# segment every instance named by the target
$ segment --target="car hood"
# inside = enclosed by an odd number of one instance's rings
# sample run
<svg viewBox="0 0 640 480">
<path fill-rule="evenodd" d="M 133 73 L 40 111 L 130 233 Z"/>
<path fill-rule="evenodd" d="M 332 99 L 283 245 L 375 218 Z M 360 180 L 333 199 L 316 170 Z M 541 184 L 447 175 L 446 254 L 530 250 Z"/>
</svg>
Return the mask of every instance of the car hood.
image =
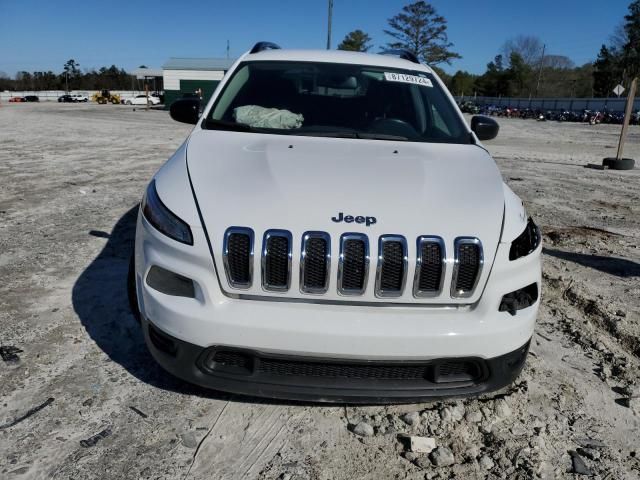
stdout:
<svg viewBox="0 0 640 480">
<path fill-rule="evenodd" d="M 473 303 L 478 299 L 485 283 L 500 239 L 504 202 L 501 176 L 492 158 L 480 146 L 257 134 L 203 130 L 194 130 L 188 142 L 187 163 L 192 186 L 211 245 L 221 285 L 225 292 L 272 296 L 282 294 L 262 291 L 258 274 L 249 291 L 234 290 L 226 283 L 221 256 L 224 231 L 231 226 L 250 227 L 255 231 L 255 272 L 260 272 L 260 255 L 263 233 L 269 229 L 286 229 L 293 235 L 293 268 L 292 287 L 286 296 L 306 298 L 297 288 L 301 236 L 306 231 L 323 231 L 330 234 L 335 259 L 340 235 L 346 232 L 360 232 L 368 235 L 371 249 L 371 271 L 375 272 L 378 236 L 385 234 L 404 235 L 408 242 L 409 266 L 405 295 L 391 301 L 403 303 Z M 450 299 L 448 285 L 452 268 L 447 268 L 443 297 L 415 300 L 411 293 L 416 250 L 416 238 L 422 235 L 440 236 L 445 242 L 448 265 L 453 263 L 453 242 L 456 237 L 477 237 L 483 244 L 485 265 L 473 297 L 462 299 Z M 375 224 L 335 222 L 341 212 L 345 216 L 375 217 Z M 338 300 L 335 285 L 337 262 L 332 261 L 331 284 L 325 298 Z M 364 296 L 349 300 L 378 302 L 371 287 Z M 370 274 L 369 287 L 373 285 L 375 275 Z"/>
</svg>

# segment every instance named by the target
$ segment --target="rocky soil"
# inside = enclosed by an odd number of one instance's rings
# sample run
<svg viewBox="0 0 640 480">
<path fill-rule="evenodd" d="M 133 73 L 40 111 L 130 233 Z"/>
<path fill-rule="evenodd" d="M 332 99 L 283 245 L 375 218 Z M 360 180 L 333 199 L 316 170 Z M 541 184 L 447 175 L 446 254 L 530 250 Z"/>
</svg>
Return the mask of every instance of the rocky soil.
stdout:
<svg viewBox="0 0 640 480">
<path fill-rule="evenodd" d="M 625 172 L 591 170 L 584 167 L 614 153 L 619 127 L 501 119 L 501 136 L 486 145 L 497 160 L 507 183 L 521 196 L 544 233 L 543 302 L 525 371 L 509 389 L 478 398 L 389 406 L 331 406 L 269 401 L 204 391 L 170 377 L 154 364 L 126 304 L 125 279 L 137 204 L 148 179 L 183 140 L 190 127 L 172 122 L 164 111 L 136 111 L 124 106 L 1 104 L 0 121 L 0 478 L 290 479 L 596 478 L 603 479 L 640 479 L 640 170 Z M 640 127 L 632 127 L 626 154 L 640 160 Z"/>
</svg>

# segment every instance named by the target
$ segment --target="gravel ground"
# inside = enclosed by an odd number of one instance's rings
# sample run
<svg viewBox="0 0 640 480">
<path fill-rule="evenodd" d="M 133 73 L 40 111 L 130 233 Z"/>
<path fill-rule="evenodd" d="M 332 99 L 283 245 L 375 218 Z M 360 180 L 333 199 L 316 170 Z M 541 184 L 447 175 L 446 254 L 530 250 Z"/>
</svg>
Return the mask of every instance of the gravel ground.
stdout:
<svg viewBox="0 0 640 480">
<path fill-rule="evenodd" d="M 4 104 L 0 107 L 0 426 L 0 478 L 106 479 L 135 478 L 360 479 L 403 478 L 573 478 L 580 473 L 602 479 L 640 479 L 640 170 L 621 172 L 584 169 L 584 165 L 614 154 L 619 127 L 502 119 L 500 136 L 488 144 L 510 186 L 520 195 L 544 232 L 543 302 L 526 369 L 515 384 L 506 390 L 479 398 L 396 406 L 319 406 L 232 396 L 192 387 L 167 375 L 152 361 L 126 303 L 125 280 L 137 205 L 149 177 L 186 137 L 189 127 L 171 121 L 166 112 L 137 110 L 118 105 Z M 640 160 L 640 128 L 632 127 L 626 154 Z"/>
</svg>

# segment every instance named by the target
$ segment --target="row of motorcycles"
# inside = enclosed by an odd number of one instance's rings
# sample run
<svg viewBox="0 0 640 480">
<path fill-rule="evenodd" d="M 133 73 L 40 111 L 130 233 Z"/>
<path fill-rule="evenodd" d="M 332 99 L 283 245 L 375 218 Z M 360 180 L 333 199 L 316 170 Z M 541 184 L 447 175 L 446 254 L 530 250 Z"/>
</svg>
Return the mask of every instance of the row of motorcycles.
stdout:
<svg viewBox="0 0 640 480">
<path fill-rule="evenodd" d="M 587 123 L 592 125 L 601 124 L 622 124 L 624 120 L 624 113 L 606 110 L 601 111 L 585 109 L 581 111 L 577 111 L 561 110 L 557 111 L 526 108 L 517 108 L 508 106 L 486 105 L 478 105 L 472 102 L 467 102 L 460 103 L 460 107 L 463 113 L 478 114 L 510 118 L 533 119 L 540 121 L 576 122 Z M 640 125 L 640 111 L 631 113 L 630 124 L 635 125 Z"/>
</svg>

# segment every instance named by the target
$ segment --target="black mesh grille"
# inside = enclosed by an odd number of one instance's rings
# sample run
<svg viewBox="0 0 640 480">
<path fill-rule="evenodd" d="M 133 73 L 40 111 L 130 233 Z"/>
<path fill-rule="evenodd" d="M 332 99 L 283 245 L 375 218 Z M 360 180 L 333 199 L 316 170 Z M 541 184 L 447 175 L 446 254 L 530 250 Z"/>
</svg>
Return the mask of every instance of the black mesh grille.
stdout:
<svg viewBox="0 0 640 480">
<path fill-rule="evenodd" d="M 213 361 L 217 363 L 225 366 L 232 367 L 251 368 L 252 364 L 252 359 L 250 356 L 242 354 L 237 352 L 229 351 L 216 351 L 213 357 Z"/>
<path fill-rule="evenodd" d="M 380 275 L 380 289 L 387 292 L 400 292 L 402 289 L 405 271 L 404 256 L 404 248 L 402 242 L 398 241 L 387 241 L 383 243 L 382 251 L 383 259 Z"/>
<path fill-rule="evenodd" d="M 458 291 L 468 292 L 473 289 L 479 270 L 480 262 L 480 247 L 475 244 L 461 244 L 458 248 L 458 257 L 459 261 L 455 289 Z"/>
<path fill-rule="evenodd" d="M 261 359 L 258 369 L 260 373 L 278 376 L 292 376 L 360 379 L 407 380 L 426 379 L 431 367 L 427 365 L 418 365 L 414 366 L 406 365 L 391 366 L 387 365 L 357 365 L 307 362 L 301 361 L 291 361 L 275 359 Z"/>
<path fill-rule="evenodd" d="M 267 239 L 265 263 L 265 286 L 287 288 L 289 280 L 289 238 L 282 236 L 272 236 Z"/>
<path fill-rule="evenodd" d="M 438 365 L 436 380 L 439 383 L 461 381 L 468 381 L 476 379 L 481 375 L 481 371 L 479 365 L 473 362 L 463 361 L 457 361 L 455 362 L 446 362 Z"/>
<path fill-rule="evenodd" d="M 442 251 L 440 243 L 430 242 L 426 242 L 421 244 L 421 256 L 422 262 L 419 275 L 418 284 L 419 291 L 424 292 L 437 292 L 440 288 L 442 272 Z"/>
<path fill-rule="evenodd" d="M 218 350 L 214 347 L 207 350 L 200 365 L 207 373 L 214 374 L 252 376 L 256 381 L 275 382 L 283 384 L 299 384 L 301 378 L 308 377 L 327 380 L 325 384 L 335 386 L 345 380 L 359 382 L 368 381 L 382 382 L 415 381 L 429 383 L 467 382 L 480 380 L 485 374 L 482 360 L 470 359 L 447 359 L 427 361 L 420 363 L 403 362 L 395 363 L 364 362 L 356 363 L 290 357 L 262 356 L 250 351 Z"/>
<path fill-rule="evenodd" d="M 343 244 L 342 289 L 347 290 L 359 291 L 364 290 L 364 284 L 366 273 L 366 245 L 364 240 L 358 239 L 346 239 Z"/>
<path fill-rule="evenodd" d="M 251 256 L 251 239 L 249 235 L 244 233 L 232 233 L 228 235 L 227 244 L 227 249 L 228 273 L 232 282 L 239 284 L 249 284 L 251 281 L 250 264 Z"/>
<path fill-rule="evenodd" d="M 303 280 L 303 287 L 309 289 L 324 289 L 328 273 L 327 270 L 326 256 L 328 247 L 326 239 L 322 238 L 313 237 L 306 240 L 306 249 Z"/>
</svg>

